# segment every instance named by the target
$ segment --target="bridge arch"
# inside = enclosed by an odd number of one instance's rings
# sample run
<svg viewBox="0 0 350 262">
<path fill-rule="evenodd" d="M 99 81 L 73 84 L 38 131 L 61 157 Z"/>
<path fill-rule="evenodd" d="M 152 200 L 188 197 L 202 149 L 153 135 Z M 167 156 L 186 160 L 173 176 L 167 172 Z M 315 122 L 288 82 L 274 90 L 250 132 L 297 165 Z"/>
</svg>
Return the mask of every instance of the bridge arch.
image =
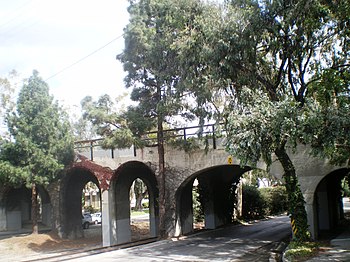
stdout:
<svg viewBox="0 0 350 262">
<path fill-rule="evenodd" d="M 176 206 L 175 237 L 193 232 L 193 208 L 192 189 L 194 180 L 197 179 L 199 188 L 200 187 L 204 197 L 202 197 L 202 205 L 205 218 L 205 228 L 209 229 L 213 229 L 231 222 L 231 218 L 229 214 L 233 211 L 233 199 L 230 199 L 230 191 L 234 190 L 242 175 L 244 173 L 252 169 L 248 167 L 242 167 L 238 165 L 218 165 L 195 172 L 185 179 L 177 189 L 175 195 Z"/>
<path fill-rule="evenodd" d="M 79 162 L 72 166 L 66 173 L 61 182 L 60 200 L 61 200 L 60 207 L 61 205 L 61 228 L 59 229 L 59 233 L 62 238 L 67 238 L 71 239 L 80 238 L 84 236 L 83 232 L 82 221 L 82 194 L 84 186 L 89 182 L 94 183 L 98 188 L 101 192 L 101 174 L 97 172 L 96 168 L 95 168 L 84 161 L 85 162 Z"/>
<path fill-rule="evenodd" d="M 32 199 L 32 195 L 31 190 L 24 185 L 20 187 L 4 187 L 2 193 L 0 203 L 0 231 L 13 230 L 19 230 L 25 228 L 30 230 L 32 227 L 32 207 L 31 203 Z M 47 190 L 42 186 L 37 186 L 38 197 L 39 211 L 38 223 L 39 229 L 50 229 L 52 226 L 52 207 L 50 197 Z"/>
<path fill-rule="evenodd" d="M 159 194 L 156 177 L 154 171 L 149 166 L 142 162 L 138 161 L 128 161 L 117 168 L 114 173 L 111 183 L 111 188 L 114 201 L 114 206 L 112 212 L 115 218 L 115 242 L 119 244 L 131 241 L 130 212 L 130 197 L 129 192 L 133 182 L 137 179 L 141 179 L 145 184 L 147 186 L 149 198 L 149 211 L 150 233 L 150 237 L 156 237 L 157 233 L 159 216 L 159 210 L 157 201 Z"/>
<path fill-rule="evenodd" d="M 344 214 L 342 198 L 341 189 L 342 189 L 341 182 L 344 177 L 349 174 L 350 170 L 349 168 L 340 168 L 333 171 L 328 174 L 318 183 L 314 192 L 314 211 L 315 223 L 314 227 L 315 237 L 316 238 L 325 231 L 328 231 L 338 226 L 341 220 L 344 219 Z"/>
</svg>

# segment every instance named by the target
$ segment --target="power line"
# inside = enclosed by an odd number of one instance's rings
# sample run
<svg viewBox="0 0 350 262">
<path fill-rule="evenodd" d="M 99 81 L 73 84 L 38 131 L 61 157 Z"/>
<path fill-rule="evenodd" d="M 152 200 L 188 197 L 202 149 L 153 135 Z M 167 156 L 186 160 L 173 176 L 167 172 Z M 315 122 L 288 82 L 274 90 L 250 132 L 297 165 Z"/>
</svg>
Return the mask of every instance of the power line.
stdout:
<svg viewBox="0 0 350 262">
<path fill-rule="evenodd" d="M 9 24 L 15 20 L 20 17 L 22 17 L 23 11 L 21 12 L 15 16 L 6 21 L 1 24 L 0 23 L 0 28 L 1 28 Z M 16 13 L 16 12 L 21 10 L 25 8 L 26 6 L 30 5 L 33 1 L 34 0 L 29 0 L 31 1 L 28 1 L 22 5 L 11 12 L 8 13 L 8 16 L 12 16 L 11 15 Z M 6 13 L 5 16 L 6 18 Z"/>
<path fill-rule="evenodd" d="M 124 34 L 122 34 L 115 38 L 110 41 L 104 45 L 99 48 L 95 50 L 89 54 L 78 60 L 70 65 L 66 67 L 65 67 L 56 73 L 52 75 L 46 79 L 44 80 L 47 81 L 50 79 L 53 78 L 67 70 L 74 66 L 83 61 L 89 57 L 93 55 L 101 50 L 115 41 L 124 36 Z"/>
</svg>

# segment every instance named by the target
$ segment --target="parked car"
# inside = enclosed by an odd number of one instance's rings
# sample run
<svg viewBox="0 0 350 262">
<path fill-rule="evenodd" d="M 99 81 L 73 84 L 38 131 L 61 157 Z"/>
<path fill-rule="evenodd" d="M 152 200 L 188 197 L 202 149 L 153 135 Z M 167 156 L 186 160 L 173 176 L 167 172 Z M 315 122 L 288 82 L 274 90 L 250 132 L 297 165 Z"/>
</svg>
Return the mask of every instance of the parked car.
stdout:
<svg viewBox="0 0 350 262">
<path fill-rule="evenodd" d="M 92 218 L 91 214 L 87 213 L 84 213 L 82 216 L 82 223 L 83 229 L 88 229 L 90 225 L 92 222 Z"/>
<path fill-rule="evenodd" d="M 92 219 L 92 222 L 96 224 L 100 224 L 102 221 L 102 213 L 100 212 L 96 212 L 98 213 L 95 213 L 91 215 Z"/>
</svg>

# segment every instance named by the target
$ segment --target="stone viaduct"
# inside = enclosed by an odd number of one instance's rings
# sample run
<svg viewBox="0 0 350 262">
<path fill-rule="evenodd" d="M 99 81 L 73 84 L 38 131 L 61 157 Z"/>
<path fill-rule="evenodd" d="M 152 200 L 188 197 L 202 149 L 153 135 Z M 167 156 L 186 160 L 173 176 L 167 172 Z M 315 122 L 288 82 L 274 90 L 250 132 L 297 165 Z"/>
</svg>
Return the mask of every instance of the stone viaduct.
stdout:
<svg viewBox="0 0 350 262">
<path fill-rule="evenodd" d="M 84 141 L 79 150 L 79 154 L 74 164 L 68 168 L 57 182 L 51 184 L 46 188 L 39 188 L 42 213 L 42 222 L 58 232 L 62 238 L 77 238 L 83 236 L 81 221 L 82 204 L 81 202 L 82 190 L 85 184 L 90 181 L 96 184 L 101 192 L 102 214 L 102 245 L 107 246 L 131 241 L 129 189 L 136 178 L 141 178 L 148 188 L 150 212 L 149 216 L 150 226 L 150 235 L 154 237 L 158 236 L 159 209 L 158 204 L 158 158 L 157 147 L 146 147 L 142 149 L 110 150 L 103 150 L 97 145 L 99 141 Z M 166 200 L 166 232 L 168 236 L 178 236 L 193 232 L 192 188 L 195 178 L 206 189 L 205 220 L 205 228 L 214 229 L 227 223 L 222 213 L 230 204 L 231 200 L 227 197 L 232 183 L 239 180 L 242 174 L 252 169 L 251 167 L 241 167 L 236 159 L 228 154 L 221 145 L 219 140 L 209 139 L 210 148 L 204 149 L 204 147 L 188 152 L 166 145 L 165 152 L 166 172 L 165 176 Z M 309 225 L 313 238 L 317 238 L 320 231 L 332 229 L 339 221 L 342 214 L 341 189 L 340 181 L 349 171 L 348 166 L 341 167 L 330 165 L 327 160 L 323 160 L 311 157 L 307 147 L 300 146 L 292 156 L 293 161 L 305 199 Z M 21 189 L 3 189 L 0 193 L 0 231 L 19 229 L 23 221 L 30 219 L 30 205 L 28 205 L 28 191 Z M 278 161 L 275 161 L 268 172 L 278 178 L 282 178 L 283 171 Z M 255 168 L 266 169 L 265 163 L 261 162 Z"/>
</svg>

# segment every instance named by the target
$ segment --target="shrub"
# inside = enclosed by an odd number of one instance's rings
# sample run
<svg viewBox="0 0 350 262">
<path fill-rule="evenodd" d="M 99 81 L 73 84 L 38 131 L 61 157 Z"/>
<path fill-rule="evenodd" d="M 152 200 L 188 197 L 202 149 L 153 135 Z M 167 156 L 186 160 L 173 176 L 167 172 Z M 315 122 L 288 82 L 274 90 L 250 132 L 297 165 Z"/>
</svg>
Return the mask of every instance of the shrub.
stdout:
<svg viewBox="0 0 350 262">
<path fill-rule="evenodd" d="M 254 219 L 264 217 L 265 213 L 265 202 L 260 191 L 259 190 L 256 186 L 248 185 L 243 185 L 242 196 L 242 214 L 243 218 L 248 219 Z"/>
<path fill-rule="evenodd" d="M 280 214 L 286 211 L 288 207 L 286 190 L 284 186 L 277 186 L 275 187 L 261 188 L 260 191 L 264 200 L 265 204 L 265 214 L 268 215 Z"/>
</svg>

